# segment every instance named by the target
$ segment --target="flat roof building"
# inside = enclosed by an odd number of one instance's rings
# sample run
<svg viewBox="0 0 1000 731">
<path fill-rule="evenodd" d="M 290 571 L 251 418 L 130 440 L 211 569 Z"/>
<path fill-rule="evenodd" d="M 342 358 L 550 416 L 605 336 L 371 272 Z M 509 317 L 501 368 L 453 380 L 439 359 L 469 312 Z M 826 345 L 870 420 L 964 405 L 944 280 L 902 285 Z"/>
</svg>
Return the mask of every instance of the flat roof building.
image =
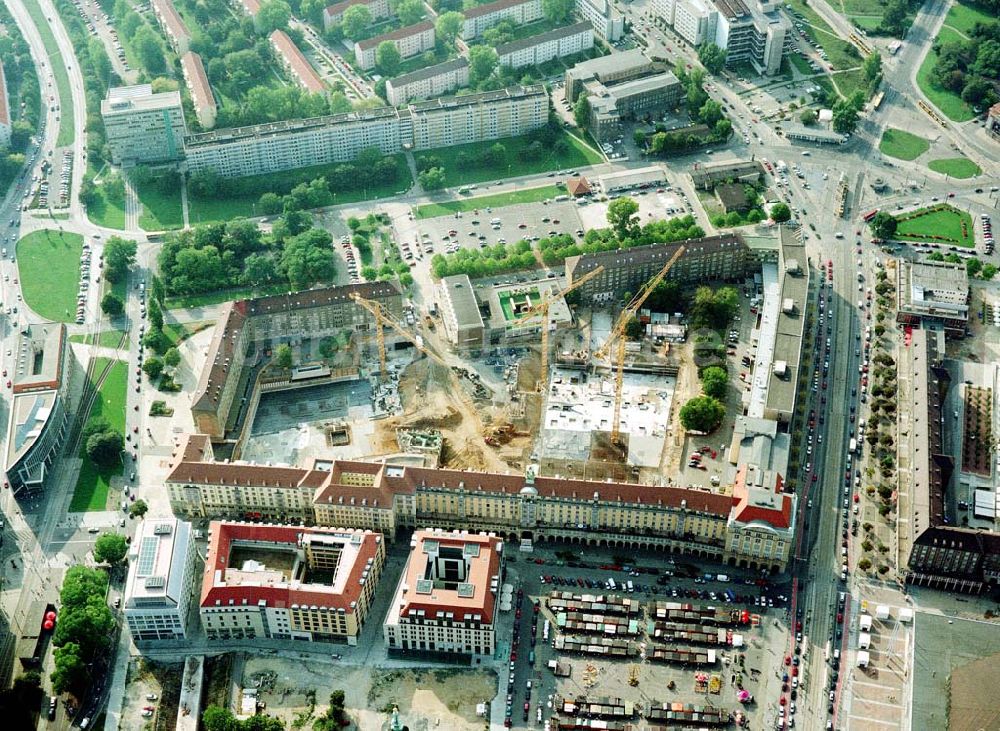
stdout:
<svg viewBox="0 0 1000 731">
<path fill-rule="evenodd" d="M 0 63 L 0 148 L 4 148 L 9 147 L 10 143 L 12 128 L 12 119 L 10 111 L 5 73 Z"/>
<path fill-rule="evenodd" d="M 385 559 L 384 536 L 375 532 L 325 527 L 312 527 L 212 521 L 209 528 L 209 542 L 199 604 L 202 624 L 208 638 L 221 640 L 266 638 L 317 641 L 341 641 L 355 646 L 371 605 Z"/>
<path fill-rule="evenodd" d="M 327 90 L 325 84 L 302 52 L 285 31 L 275 30 L 270 34 L 269 39 L 276 56 L 282 63 L 292 80 L 308 93 L 323 93 Z"/>
<path fill-rule="evenodd" d="M 412 534 L 410 554 L 383 625 L 385 642 L 390 651 L 443 653 L 476 657 L 491 657 L 496 647 L 495 623 L 504 571 L 503 540 L 497 536 L 473 533 L 421 530 Z"/>
<path fill-rule="evenodd" d="M 565 72 L 564 76 L 566 99 L 573 104 L 581 92 L 585 81 L 596 79 L 607 85 L 622 82 L 652 73 L 656 70 L 655 64 L 639 49 L 633 49 L 620 53 L 616 53 L 580 62 L 576 64 Z"/>
<path fill-rule="evenodd" d="M 795 409 L 801 365 L 801 355 L 808 299 L 809 281 L 808 259 L 804 245 L 798 233 L 788 226 L 781 226 L 779 232 L 780 237 L 778 267 L 779 286 L 776 322 L 770 350 L 770 362 L 765 371 L 767 381 L 763 415 L 780 423 L 784 427 L 791 423 Z M 758 361 L 757 368 L 765 365 Z"/>
<path fill-rule="evenodd" d="M 625 190 L 654 187 L 661 185 L 666 181 L 665 169 L 658 165 L 647 166 L 649 167 L 629 169 L 601 175 L 598 180 L 602 190 L 607 194 Z"/>
<path fill-rule="evenodd" d="M 43 489 L 64 438 L 69 422 L 66 400 L 74 361 L 66 336 L 66 328 L 63 324 L 50 323 L 33 325 L 19 335 L 16 365 L 12 380 L 13 396 L 5 452 L 5 468 L 6 478 L 14 495 L 30 494 Z"/>
<path fill-rule="evenodd" d="M 596 34 L 606 42 L 613 43 L 619 40 L 624 33 L 624 17 L 609 0 L 576 0 L 576 11 L 579 16 L 591 24 Z"/>
<path fill-rule="evenodd" d="M 414 99 L 425 99 L 445 94 L 469 85 L 469 65 L 466 58 L 461 57 L 430 66 L 390 79 L 386 81 L 386 96 L 389 103 L 394 106 L 400 106 Z"/>
<path fill-rule="evenodd" d="M 362 69 L 369 70 L 375 68 L 377 47 L 383 42 L 390 41 L 397 49 L 402 59 L 406 59 L 434 49 L 435 43 L 435 27 L 433 21 L 425 20 L 415 24 L 407 26 L 367 39 L 356 42 L 354 46 L 355 60 Z"/>
<path fill-rule="evenodd" d="M 483 31 L 496 25 L 503 20 L 509 20 L 518 25 L 523 25 L 541 19 L 543 15 L 541 0 L 494 0 L 462 11 L 465 19 L 460 35 L 462 39 L 468 41 L 481 35 Z"/>
<path fill-rule="evenodd" d="M 965 333 L 969 315 L 969 282 L 967 269 L 964 264 L 954 264 L 945 262 L 922 261 L 918 262 L 903 259 L 900 263 L 897 287 L 898 303 L 897 322 L 905 324 L 930 323 L 943 325 L 950 335 L 962 337 Z"/>
<path fill-rule="evenodd" d="M 585 21 L 557 28 L 544 33 L 527 37 L 497 46 L 496 50 L 499 65 L 514 68 L 543 64 L 555 58 L 560 58 L 583 52 L 593 48 L 594 33 L 593 26 L 588 22 Z"/>
<path fill-rule="evenodd" d="M 445 331 L 450 343 L 457 348 L 482 348 L 485 331 L 484 323 L 472 285 L 468 275 L 462 274 L 442 278 L 438 286 L 439 294 L 438 299 Z"/>
<path fill-rule="evenodd" d="M 184 156 L 184 138 L 187 132 L 184 117 L 180 93 L 173 91 L 154 94 L 150 83 L 132 86 L 109 88 L 107 96 L 101 103 L 101 114 L 104 122 L 107 141 L 114 164 L 129 167 L 139 164 L 166 163 L 178 161 Z"/>
<path fill-rule="evenodd" d="M 717 183 L 730 181 L 745 182 L 758 182 L 764 174 L 764 168 L 762 163 L 758 161 L 727 161 L 718 163 L 699 163 L 694 166 L 690 174 L 692 181 L 696 188 L 707 190 L 713 189 Z"/>
<path fill-rule="evenodd" d="M 818 143 L 823 144 L 841 144 L 845 143 L 847 139 L 845 135 L 836 132 L 832 130 L 819 127 L 809 127 L 793 125 L 785 129 L 785 135 L 787 139 L 792 140 Z"/>
<path fill-rule="evenodd" d="M 650 117 L 663 111 L 676 108 L 682 97 L 683 87 L 671 71 L 663 71 L 654 75 L 629 80 L 609 86 L 596 79 L 585 81 L 583 86 L 591 108 L 591 114 L 588 130 L 598 142 L 622 136 L 624 132 L 622 121 Z"/>
<path fill-rule="evenodd" d="M 190 523 L 170 518 L 146 518 L 140 523 L 129 549 L 129 566 L 122 604 L 122 610 L 134 642 L 140 645 L 148 641 L 183 640 L 188 636 L 188 618 L 191 599 L 197 574 L 197 556 Z"/>
<path fill-rule="evenodd" d="M 195 113 L 199 123 L 204 130 L 212 129 L 215 125 L 217 112 L 217 105 L 201 57 L 196 53 L 190 51 L 182 55 L 181 60 L 182 73 L 189 91 Z"/>
</svg>

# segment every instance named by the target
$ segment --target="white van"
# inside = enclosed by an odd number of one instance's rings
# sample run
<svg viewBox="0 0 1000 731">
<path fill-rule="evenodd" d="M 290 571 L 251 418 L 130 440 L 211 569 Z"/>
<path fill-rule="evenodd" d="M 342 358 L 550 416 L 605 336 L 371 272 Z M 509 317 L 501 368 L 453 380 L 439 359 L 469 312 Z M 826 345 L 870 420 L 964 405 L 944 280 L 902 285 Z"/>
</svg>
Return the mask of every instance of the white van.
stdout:
<svg viewBox="0 0 1000 731">
<path fill-rule="evenodd" d="M 632 581 L 628 580 L 626 584 L 628 593 L 633 593 L 634 591 L 634 586 Z"/>
<path fill-rule="evenodd" d="M 610 590 L 616 590 L 617 586 L 615 581 L 613 578 L 609 578 L 607 582 L 607 585 Z"/>
</svg>

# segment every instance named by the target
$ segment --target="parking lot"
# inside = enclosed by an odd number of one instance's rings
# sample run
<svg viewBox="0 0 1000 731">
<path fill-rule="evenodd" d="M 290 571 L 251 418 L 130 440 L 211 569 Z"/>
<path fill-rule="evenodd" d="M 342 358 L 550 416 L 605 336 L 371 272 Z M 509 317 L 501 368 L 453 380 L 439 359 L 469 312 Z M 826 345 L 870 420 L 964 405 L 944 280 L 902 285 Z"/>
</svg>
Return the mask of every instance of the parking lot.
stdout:
<svg viewBox="0 0 1000 731">
<path fill-rule="evenodd" d="M 630 573 L 615 565 L 616 557 L 588 552 L 574 567 L 545 551 L 517 557 L 508 566 L 508 579 L 520 592 L 520 603 L 515 605 L 513 626 L 504 619 L 499 629 L 498 648 L 509 647 L 511 653 L 501 656 L 500 692 L 492 710 L 492 721 L 516 727 L 534 726 L 554 715 L 559 698 L 614 696 L 646 707 L 655 702 L 677 702 L 710 705 L 727 710 L 741 710 L 755 729 L 777 717 L 780 688 L 784 682 L 791 702 L 796 700 L 799 682 L 797 657 L 786 666 L 781 663 L 788 644 L 787 589 L 747 573 L 733 574 L 731 569 L 718 567 L 709 571 L 727 571 L 723 582 L 715 572 L 712 580 L 678 557 L 676 564 L 656 554 L 632 556 L 636 563 Z M 632 637 L 643 650 L 631 658 L 616 659 L 556 651 L 551 645 L 558 633 L 555 616 L 545 605 L 551 591 L 622 596 L 640 601 L 646 618 L 652 601 L 684 602 L 702 607 L 732 607 L 760 617 L 759 625 L 733 629 L 743 635 L 744 647 L 717 646 L 717 663 L 701 667 L 650 661 L 646 656 L 655 645 L 642 642 L 648 627 L 641 621 L 639 634 Z M 742 707 L 737 700 L 738 683 L 756 699 Z M 571 671 L 568 677 L 556 677 L 547 664 L 553 660 Z M 704 647 L 655 644 L 660 648 L 675 650 L 700 649 Z M 711 680 L 712 692 L 706 692 L 709 685 L 696 683 L 697 672 Z M 615 590 L 608 589 L 608 579 L 615 581 Z M 634 672 L 638 685 L 629 684 Z"/>
</svg>

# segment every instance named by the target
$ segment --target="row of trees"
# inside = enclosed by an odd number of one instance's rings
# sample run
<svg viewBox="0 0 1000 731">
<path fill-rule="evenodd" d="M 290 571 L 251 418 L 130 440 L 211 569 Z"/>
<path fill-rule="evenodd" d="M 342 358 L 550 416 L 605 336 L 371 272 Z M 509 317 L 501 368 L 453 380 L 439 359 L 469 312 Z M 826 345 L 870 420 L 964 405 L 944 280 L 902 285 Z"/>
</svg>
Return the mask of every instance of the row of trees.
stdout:
<svg viewBox="0 0 1000 731">
<path fill-rule="evenodd" d="M 50 677 L 54 693 L 71 692 L 80 696 L 88 685 L 93 665 L 104 658 L 111 644 L 115 621 L 105 599 L 108 577 L 103 571 L 78 565 L 71 567 L 66 571 L 60 593 L 61 610 L 57 620 L 52 642 L 56 649 L 54 655 L 54 670 Z"/>
<path fill-rule="evenodd" d="M 965 263 L 969 276 L 985 280 L 990 280 L 994 278 L 998 271 L 998 267 L 991 263 L 984 263 L 979 259 L 975 257 L 964 259 L 955 253 L 944 254 L 941 252 L 933 252 L 927 258 L 932 261 L 945 262 L 957 264 Z"/>
<path fill-rule="evenodd" d="M 435 277 L 441 278 L 458 274 L 466 274 L 472 279 L 492 276 L 516 270 L 536 268 L 537 262 L 529 241 L 523 240 L 514 244 L 500 244 L 480 249 L 461 248 L 453 254 L 447 255 L 435 254 L 431 261 L 432 271 Z"/>
<path fill-rule="evenodd" d="M 608 212 L 611 229 L 589 229 L 581 242 L 570 235 L 564 234 L 544 238 L 539 241 L 539 248 L 543 263 L 548 266 L 556 266 L 570 256 L 659 243 L 666 243 L 704 236 L 704 232 L 690 215 L 664 220 L 652 221 L 640 227 L 637 218 L 626 203 L 614 208 L 610 207 Z M 614 202 L 632 200 L 624 197 Z"/>
<path fill-rule="evenodd" d="M 1000 75 L 1000 23 L 975 23 L 966 39 L 935 43 L 934 48 L 937 58 L 932 73 L 934 82 L 941 87 L 960 95 L 963 101 L 973 105 L 988 106 L 1000 99 L 995 84 Z"/>
<path fill-rule="evenodd" d="M 40 105 L 39 86 L 33 60 L 28 47 L 6 6 L 0 4 L 0 24 L 6 29 L 6 33 L 0 36 L 0 60 L 5 74 L 11 121 L 11 137 L 9 150 L 0 150 L 0 199 L 25 165 L 25 153 L 31 137 L 38 129 Z"/>
</svg>

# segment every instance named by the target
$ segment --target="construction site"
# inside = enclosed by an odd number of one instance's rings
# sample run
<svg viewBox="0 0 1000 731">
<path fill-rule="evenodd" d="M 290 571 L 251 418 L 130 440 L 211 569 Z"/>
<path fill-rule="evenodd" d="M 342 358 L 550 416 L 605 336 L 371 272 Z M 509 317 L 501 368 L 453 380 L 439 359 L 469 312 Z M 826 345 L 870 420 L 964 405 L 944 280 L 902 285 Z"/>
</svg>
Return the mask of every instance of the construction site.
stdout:
<svg viewBox="0 0 1000 731">
<path fill-rule="evenodd" d="M 569 306 L 566 297 L 603 272 L 600 267 L 569 285 L 553 279 L 515 287 L 500 283 L 485 293 L 483 308 L 502 309 L 502 343 L 464 351 L 450 347 L 434 316 L 414 317 L 412 310 L 404 309 L 404 318 L 395 319 L 381 303 L 354 297 L 371 318 L 371 327 L 337 338 L 337 350 L 330 358 L 315 358 L 323 349 L 303 336 L 294 350 L 303 360 L 308 353 L 314 357 L 289 369 L 265 364 L 258 378 L 263 385 L 251 400 L 241 438 L 236 443 L 231 457 L 259 463 L 303 464 L 311 458 L 358 459 L 378 458 L 395 462 L 504 473 L 521 471 L 534 463 L 542 474 L 660 483 L 676 408 L 677 376 L 692 359 L 688 343 L 672 345 L 626 334 L 649 295 L 684 253 L 681 247 L 613 319 L 604 307 Z M 413 449 L 413 441 L 399 435 L 422 430 L 439 435 L 439 449 Z"/>
</svg>

